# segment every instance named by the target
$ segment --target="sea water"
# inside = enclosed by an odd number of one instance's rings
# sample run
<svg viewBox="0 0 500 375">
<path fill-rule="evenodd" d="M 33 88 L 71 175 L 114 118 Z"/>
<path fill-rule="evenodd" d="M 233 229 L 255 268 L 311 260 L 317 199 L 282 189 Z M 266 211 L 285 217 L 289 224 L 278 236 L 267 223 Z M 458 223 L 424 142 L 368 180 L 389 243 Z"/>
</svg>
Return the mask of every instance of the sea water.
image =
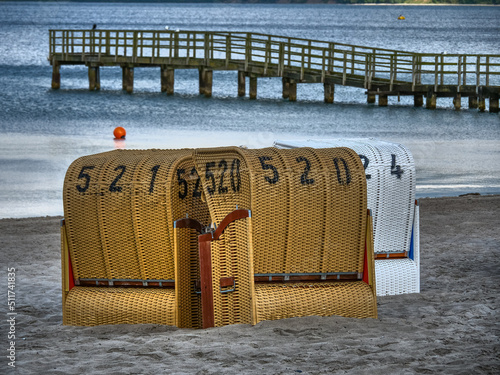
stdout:
<svg viewBox="0 0 500 375">
<path fill-rule="evenodd" d="M 237 97 L 237 76 L 235 72 L 214 72 L 212 99 L 198 95 L 198 72 L 193 70 L 176 70 L 175 95 L 169 97 L 160 92 L 160 68 L 135 69 L 134 93 L 128 94 L 121 90 L 121 69 L 110 67 L 101 68 L 101 91 L 89 92 L 86 67 L 61 67 L 61 90 L 51 90 L 52 69 L 47 59 L 49 48 L 49 29 L 90 29 L 94 23 L 100 29 L 166 29 L 254 32 L 416 52 L 441 53 L 500 54 L 500 7 L 438 6 L 261 5 L 221 4 L 6 2 L 0 2 L 0 218 L 57 215 L 63 215 L 62 190 L 65 172 L 71 162 L 81 156 L 119 148 L 136 149 L 244 145 L 250 147 L 268 147 L 277 139 L 374 138 L 401 143 L 409 147 L 414 156 L 417 170 L 417 196 L 451 196 L 466 193 L 500 194 L 500 115 L 468 109 L 464 98 L 461 111 L 454 111 L 451 98 L 438 98 L 436 110 L 414 108 L 412 98 L 389 98 L 388 108 L 366 104 L 365 90 L 336 86 L 335 104 L 323 104 L 323 87 L 319 84 L 298 85 L 297 103 L 281 99 L 281 80 L 277 78 L 258 79 L 258 100 Z M 112 133 L 115 126 L 124 126 L 127 131 L 126 141 L 114 141 Z M 396 19 L 401 13 L 407 18 L 404 22 Z"/>
</svg>

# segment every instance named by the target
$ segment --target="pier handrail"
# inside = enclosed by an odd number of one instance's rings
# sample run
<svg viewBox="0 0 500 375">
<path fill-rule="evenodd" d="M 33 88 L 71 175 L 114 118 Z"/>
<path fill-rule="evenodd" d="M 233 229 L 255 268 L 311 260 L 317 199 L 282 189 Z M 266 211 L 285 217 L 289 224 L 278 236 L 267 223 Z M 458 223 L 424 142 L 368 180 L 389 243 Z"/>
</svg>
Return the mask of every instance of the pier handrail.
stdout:
<svg viewBox="0 0 500 375">
<path fill-rule="evenodd" d="M 299 80 L 306 82 L 310 74 L 321 75 L 321 82 L 334 77 L 344 85 L 347 79 L 358 86 L 370 90 L 375 83 L 383 83 L 388 85 L 388 90 L 392 91 L 395 85 L 405 83 L 413 90 L 419 85 L 433 85 L 436 91 L 439 86 L 453 86 L 459 93 L 462 86 L 489 87 L 500 87 L 500 55 L 460 54 L 440 54 L 418 53 L 360 46 L 340 43 L 245 32 L 225 32 L 153 30 L 49 30 L 50 40 L 49 61 L 56 56 L 62 56 L 67 59 L 74 55 L 91 62 L 107 59 L 108 63 L 118 63 L 123 57 L 136 64 L 152 64 L 160 62 L 167 64 L 180 64 L 180 58 L 186 64 L 192 59 L 202 59 L 207 67 L 213 59 L 225 62 L 221 69 L 235 63 L 243 64 L 246 72 L 253 65 L 264 66 L 264 75 L 268 69 L 277 70 L 279 76 L 283 76 L 286 71 L 292 71 L 299 75 Z"/>
</svg>

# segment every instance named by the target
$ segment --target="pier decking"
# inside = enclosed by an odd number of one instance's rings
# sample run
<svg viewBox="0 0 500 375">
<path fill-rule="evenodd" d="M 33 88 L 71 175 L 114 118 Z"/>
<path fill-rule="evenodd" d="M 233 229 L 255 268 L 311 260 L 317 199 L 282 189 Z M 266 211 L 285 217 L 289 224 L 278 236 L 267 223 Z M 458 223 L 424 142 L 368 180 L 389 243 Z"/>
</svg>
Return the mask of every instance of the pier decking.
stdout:
<svg viewBox="0 0 500 375">
<path fill-rule="evenodd" d="M 283 97 L 293 101 L 297 100 L 297 83 L 322 83 L 324 87 L 324 101 L 330 103 L 334 102 L 335 85 L 351 86 L 364 89 L 369 103 L 374 103 L 378 95 L 378 105 L 387 106 L 389 96 L 413 96 L 415 106 L 425 106 L 430 109 L 436 108 L 436 97 L 453 97 L 454 108 L 460 109 L 462 97 L 468 97 L 469 108 L 477 108 L 483 112 L 489 99 L 489 112 L 499 112 L 500 82 L 500 55 L 426 54 L 350 45 L 338 43 L 269 35 L 256 33 L 150 30 L 50 30 L 50 52 L 48 58 L 53 68 L 52 89 L 59 89 L 61 80 L 60 69 L 61 65 L 84 65 L 88 67 L 89 90 L 100 90 L 100 68 L 106 66 L 121 66 L 123 73 L 123 89 L 132 93 L 134 81 L 134 68 L 151 67 L 161 67 L 161 91 L 173 95 L 176 69 L 199 69 L 199 93 L 211 97 L 213 70 L 233 70 L 238 72 L 238 96 L 246 96 L 246 77 L 249 77 L 249 97 L 254 100 L 257 96 L 257 80 L 261 77 L 281 77 L 283 84 Z"/>
</svg>

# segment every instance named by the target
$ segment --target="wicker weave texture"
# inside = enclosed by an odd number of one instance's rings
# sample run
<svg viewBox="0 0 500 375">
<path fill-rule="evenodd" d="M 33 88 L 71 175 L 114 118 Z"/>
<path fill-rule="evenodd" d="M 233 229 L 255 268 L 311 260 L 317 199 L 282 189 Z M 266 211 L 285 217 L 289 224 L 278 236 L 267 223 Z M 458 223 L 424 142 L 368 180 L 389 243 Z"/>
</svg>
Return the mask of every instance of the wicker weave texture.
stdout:
<svg viewBox="0 0 500 375">
<path fill-rule="evenodd" d="M 195 288 L 196 283 L 200 278 L 197 234 L 196 230 L 189 228 L 177 228 L 175 231 L 175 255 L 176 259 L 175 282 L 176 316 L 176 325 L 180 328 L 202 328 L 202 320 L 201 299 Z"/>
<path fill-rule="evenodd" d="M 209 208 L 212 221 L 215 225 L 219 225 L 226 215 L 235 210 L 237 205 L 240 209 L 250 209 L 250 183 L 248 167 L 239 147 L 229 147 L 223 148 L 196 149 L 193 156 L 195 164 L 201 178 L 203 189 L 203 193 Z"/>
<path fill-rule="evenodd" d="M 217 326 L 241 323 L 252 323 L 254 319 L 253 314 L 253 267 L 251 241 L 249 237 L 249 219 L 236 221 L 228 226 L 219 240 L 212 242 L 211 249 L 212 272 L 215 324 Z M 200 173 L 204 193 L 211 215 L 212 221 L 217 227 L 226 216 L 237 208 L 242 209 L 250 209 L 250 174 L 244 157 L 239 148 L 233 147 L 226 148 L 199 149 L 194 152 L 194 158 L 196 166 Z M 234 277 L 235 281 L 235 292 L 228 292 L 228 288 L 220 288 L 220 279 Z"/>
<path fill-rule="evenodd" d="M 250 219 L 235 221 L 228 226 L 219 240 L 212 242 L 212 275 L 214 303 L 215 326 L 222 326 L 232 324 L 250 324 L 254 322 L 253 299 L 254 282 L 253 278 L 252 255 L 250 243 L 249 232 Z M 229 278 L 234 277 L 234 291 L 230 291 L 233 287 L 221 287 L 220 282 L 221 278 Z"/>
<path fill-rule="evenodd" d="M 157 295 L 168 295 L 168 302 L 174 305 L 164 310 L 173 313 L 168 325 L 177 319 L 183 327 L 200 327 L 200 309 L 193 288 L 193 281 L 197 276 L 197 232 L 188 230 L 181 233 L 179 243 L 182 248 L 178 253 L 185 255 L 176 260 L 174 256 L 174 233 L 173 222 L 177 219 L 188 216 L 208 225 L 210 214 L 201 194 L 196 189 L 201 188 L 192 157 L 192 150 L 117 150 L 110 152 L 83 157 L 75 161 L 67 171 L 64 188 L 64 202 L 68 244 L 75 278 L 141 280 L 175 280 L 176 261 L 184 277 L 179 280 L 177 287 L 181 290 L 189 290 L 188 294 L 182 293 L 176 304 L 174 291 Z M 96 289 L 94 294 L 86 293 L 87 298 L 72 298 L 62 309 L 66 316 L 70 309 L 85 311 L 91 315 L 93 310 L 76 304 L 88 304 L 94 298 L 93 304 L 107 304 L 107 295 Z M 112 318 L 121 314 L 110 310 L 124 306 L 109 304 L 107 325 L 113 323 Z M 127 291 L 123 298 L 133 300 L 132 291 Z M 88 316 L 89 321 L 101 321 L 96 317 Z M 75 324 L 80 320 L 68 319 Z"/>
<path fill-rule="evenodd" d="M 233 266 L 244 264 L 246 254 L 250 251 L 247 244 L 252 243 L 253 255 L 247 261 L 252 265 L 256 274 L 342 272 L 363 272 L 363 264 L 366 233 L 366 182 L 362 164 L 358 155 L 350 149 L 344 148 L 315 150 L 308 148 L 292 150 L 280 150 L 273 148 L 254 150 L 232 148 L 224 149 L 196 150 L 195 162 L 201 174 L 208 205 L 217 224 L 235 208 L 250 208 L 252 212 L 250 238 L 245 238 L 246 229 L 227 230 L 221 240 L 212 242 L 213 283 L 216 326 L 238 322 L 231 319 L 244 311 L 235 309 L 233 299 L 237 298 L 236 293 L 220 294 L 218 283 L 221 277 L 244 275 L 236 281 L 237 290 L 243 280 L 245 289 L 249 286 L 255 291 L 238 300 L 240 306 L 247 305 L 256 309 L 254 323 L 261 320 L 295 316 L 340 314 L 345 316 L 376 317 L 376 301 L 373 290 L 366 283 L 358 282 L 317 284 L 313 287 L 297 283 L 295 288 L 283 283 L 271 286 L 252 285 L 252 275 L 244 279 L 249 270 L 245 268 L 240 272 L 235 272 Z M 239 192 L 228 192 L 217 188 L 213 181 L 222 181 L 224 170 L 219 162 L 230 158 L 239 160 Z M 327 305 L 323 303 L 325 299 L 333 302 Z"/>
<path fill-rule="evenodd" d="M 417 263 L 410 259 L 406 258 L 404 259 L 391 259 L 375 260 L 375 271 L 378 276 L 376 280 L 377 295 L 381 296 L 414 293 L 419 293 L 419 272 Z"/>
<path fill-rule="evenodd" d="M 199 277 L 196 230 L 184 228 L 173 229 L 174 220 L 188 216 L 205 224 L 212 222 L 218 226 L 224 217 L 237 208 L 252 209 L 252 219 L 239 220 L 229 225 L 219 240 L 212 243 L 213 290 L 216 325 L 251 323 L 264 319 L 274 319 L 275 312 L 257 311 L 272 302 L 308 305 L 300 308 L 290 307 L 290 316 L 339 314 L 349 316 L 376 316 L 376 303 L 372 288 L 354 287 L 357 282 L 325 284 L 313 288 L 297 285 L 298 289 L 282 285 L 283 292 L 280 297 L 272 288 L 256 297 L 258 288 L 254 286 L 253 273 L 293 273 L 362 272 L 366 229 L 366 181 L 360 157 L 349 148 L 279 150 L 275 148 L 252 150 L 227 148 L 188 150 L 119 150 L 80 158 L 69 167 L 65 180 L 64 195 L 67 241 L 75 278 L 176 280 L 176 289 L 88 287 L 75 287 L 67 294 L 63 310 L 65 324 L 86 325 L 132 323 L 157 323 L 197 328 L 201 326 L 199 297 L 194 290 L 194 283 Z M 321 304 L 321 298 L 353 300 L 333 303 L 336 307 L 325 312 Z M 220 286 L 221 278 L 235 278 L 234 292 Z M 311 290 L 309 297 L 302 299 L 296 290 Z"/>
<path fill-rule="evenodd" d="M 174 289 L 119 288 L 75 287 L 68 294 L 66 299 L 63 323 L 67 325 L 90 326 L 109 324 L 152 324 L 175 325 L 175 301 Z"/>
<path fill-rule="evenodd" d="M 375 271 L 378 276 L 376 281 L 377 291 L 377 295 L 383 296 L 388 295 L 393 295 L 413 293 L 420 293 L 420 246 L 419 213 L 419 206 L 415 204 L 414 211 L 414 220 L 412 233 L 413 259 L 408 258 L 404 259 L 383 259 L 375 261 Z"/>
<path fill-rule="evenodd" d="M 377 296 L 407 293 L 415 293 L 420 291 L 419 232 L 418 206 L 414 206 L 416 178 L 413 158 L 409 150 L 402 145 L 378 140 L 352 140 L 338 139 L 336 140 L 308 141 L 277 141 L 276 146 L 281 147 L 300 147 L 307 146 L 316 148 L 345 146 L 351 148 L 359 154 L 366 168 L 368 197 L 368 207 L 372 210 L 374 217 L 374 244 L 376 253 L 385 253 L 409 251 L 411 241 L 412 227 L 414 232 L 413 237 L 413 259 L 375 260 L 375 266 L 377 277 Z"/>
<path fill-rule="evenodd" d="M 365 318 L 377 316 L 376 302 L 374 298 L 372 289 L 365 282 L 336 282 L 334 283 L 307 283 L 268 285 L 256 285 L 256 296 L 258 321 L 280 319 L 316 315 L 323 316 L 338 315 L 346 317 Z"/>
<path fill-rule="evenodd" d="M 334 147 L 347 147 L 352 149 L 360 156 L 366 169 L 368 198 L 368 208 L 372 210 L 374 222 L 374 230 L 375 252 L 401 252 L 409 250 L 415 193 L 416 178 L 413 158 L 409 150 L 403 145 L 374 139 L 364 140 L 334 139 L 318 141 L 277 141 L 276 146 L 281 147 L 313 147 L 317 148 Z"/>
<path fill-rule="evenodd" d="M 356 154 L 347 148 L 325 149 L 318 150 L 307 148 L 280 150 L 272 147 L 258 150 L 243 150 L 251 172 L 252 222 L 255 272 L 260 273 L 363 272 L 363 257 L 366 222 L 366 183 L 361 162 Z M 275 249 L 269 253 L 269 248 Z"/>
<path fill-rule="evenodd" d="M 169 212 L 165 200 L 174 172 L 171 167 L 174 161 L 185 155 L 189 155 L 190 151 L 186 150 L 174 151 L 156 151 L 115 150 L 111 152 L 79 158 L 69 167 L 66 175 L 64 189 L 64 204 L 68 233 L 68 241 L 75 278 L 140 279 L 174 279 L 173 236 L 172 223 L 168 220 Z"/>
</svg>

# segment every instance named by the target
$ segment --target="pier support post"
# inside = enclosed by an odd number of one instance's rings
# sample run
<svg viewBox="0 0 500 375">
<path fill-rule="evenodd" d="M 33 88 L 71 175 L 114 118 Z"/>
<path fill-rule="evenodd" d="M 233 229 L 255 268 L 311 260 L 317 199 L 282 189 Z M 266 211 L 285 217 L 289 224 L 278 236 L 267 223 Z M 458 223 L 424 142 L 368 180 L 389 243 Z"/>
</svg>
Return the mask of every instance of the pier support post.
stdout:
<svg viewBox="0 0 500 375">
<path fill-rule="evenodd" d="M 200 95 L 204 95 L 205 91 L 204 85 L 203 68 L 199 68 L 199 93 Z"/>
<path fill-rule="evenodd" d="M 257 97 L 257 77 L 253 77 L 251 76 L 249 80 L 250 83 L 249 88 L 249 95 L 250 99 L 256 99 Z"/>
<path fill-rule="evenodd" d="M 246 75 L 244 71 L 238 71 L 238 96 L 240 97 L 244 97 L 246 93 Z"/>
<path fill-rule="evenodd" d="M 453 99 L 453 103 L 455 111 L 456 110 L 460 110 L 461 108 L 461 93 L 457 93 Z"/>
<path fill-rule="evenodd" d="M 386 95 L 379 95 L 378 98 L 378 105 L 384 107 L 388 105 L 388 96 Z"/>
<path fill-rule="evenodd" d="M 367 102 L 368 104 L 372 104 L 375 103 L 376 99 L 376 95 L 371 93 L 367 93 Z"/>
<path fill-rule="evenodd" d="M 53 58 L 52 65 L 53 69 L 52 76 L 52 86 L 51 84 L 52 89 L 59 89 L 60 87 L 60 64 L 54 59 Z"/>
<path fill-rule="evenodd" d="M 174 93 L 175 71 L 173 68 L 167 68 L 166 66 L 162 66 L 161 69 L 161 91 L 167 93 L 167 95 L 173 95 Z"/>
<path fill-rule="evenodd" d="M 94 68 L 90 66 L 89 65 L 88 70 L 89 89 L 91 91 L 95 90 L 96 80 L 96 73 Z"/>
<path fill-rule="evenodd" d="M 324 102 L 327 103 L 333 103 L 334 99 L 334 92 L 335 88 L 334 84 L 324 83 Z"/>
<path fill-rule="evenodd" d="M 89 66 L 88 69 L 89 87 L 89 91 L 100 90 L 100 71 L 99 66 Z"/>
<path fill-rule="evenodd" d="M 290 79 L 289 82 L 289 101 L 296 101 L 297 99 L 297 82 L 294 80 Z"/>
<path fill-rule="evenodd" d="M 122 66 L 122 90 L 124 90 L 124 92 L 127 88 L 127 81 L 126 83 L 127 76 L 126 67 Z"/>
<path fill-rule="evenodd" d="M 499 97 L 498 95 L 494 95 L 489 97 L 489 109 L 490 113 L 499 113 Z"/>
<path fill-rule="evenodd" d="M 423 95 L 414 95 L 414 106 L 417 107 L 422 107 L 424 103 Z"/>
<path fill-rule="evenodd" d="M 282 88 L 283 86 L 282 96 L 284 99 L 288 99 L 289 97 L 290 83 L 290 79 L 285 77 L 283 77 L 282 80 Z"/>
<path fill-rule="evenodd" d="M 476 96 L 469 96 L 468 101 L 469 104 L 468 105 L 469 109 L 474 109 L 478 108 L 478 100 Z"/>
<path fill-rule="evenodd" d="M 134 72 L 134 68 L 132 67 L 123 66 L 122 69 L 122 88 L 128 93 L 132 93 L 133 91 Z"/>
<path fill-rule="evenodd" d="M 437 97 L 435 92 L 433 90 L 429 90 L 427 93 L 426 100 L 426 108 L 429 109 L 436 109 L 436 101 Z"/>
<path fill-rule="evenodd" d="M 199 92 L 207 97 L 207 98 L 212 96 L 213 73 L 213 71 L 205 68 L 201 68 L 200 70 L 199 81 Z"/>
<path fill-rule="evenodd" d="M 479 96 L 478 103 L 478 108 L 480 112 L 484 112 L 486 108 L 485 99 L 485 97 L 483 96 Z"/>
</svg>

